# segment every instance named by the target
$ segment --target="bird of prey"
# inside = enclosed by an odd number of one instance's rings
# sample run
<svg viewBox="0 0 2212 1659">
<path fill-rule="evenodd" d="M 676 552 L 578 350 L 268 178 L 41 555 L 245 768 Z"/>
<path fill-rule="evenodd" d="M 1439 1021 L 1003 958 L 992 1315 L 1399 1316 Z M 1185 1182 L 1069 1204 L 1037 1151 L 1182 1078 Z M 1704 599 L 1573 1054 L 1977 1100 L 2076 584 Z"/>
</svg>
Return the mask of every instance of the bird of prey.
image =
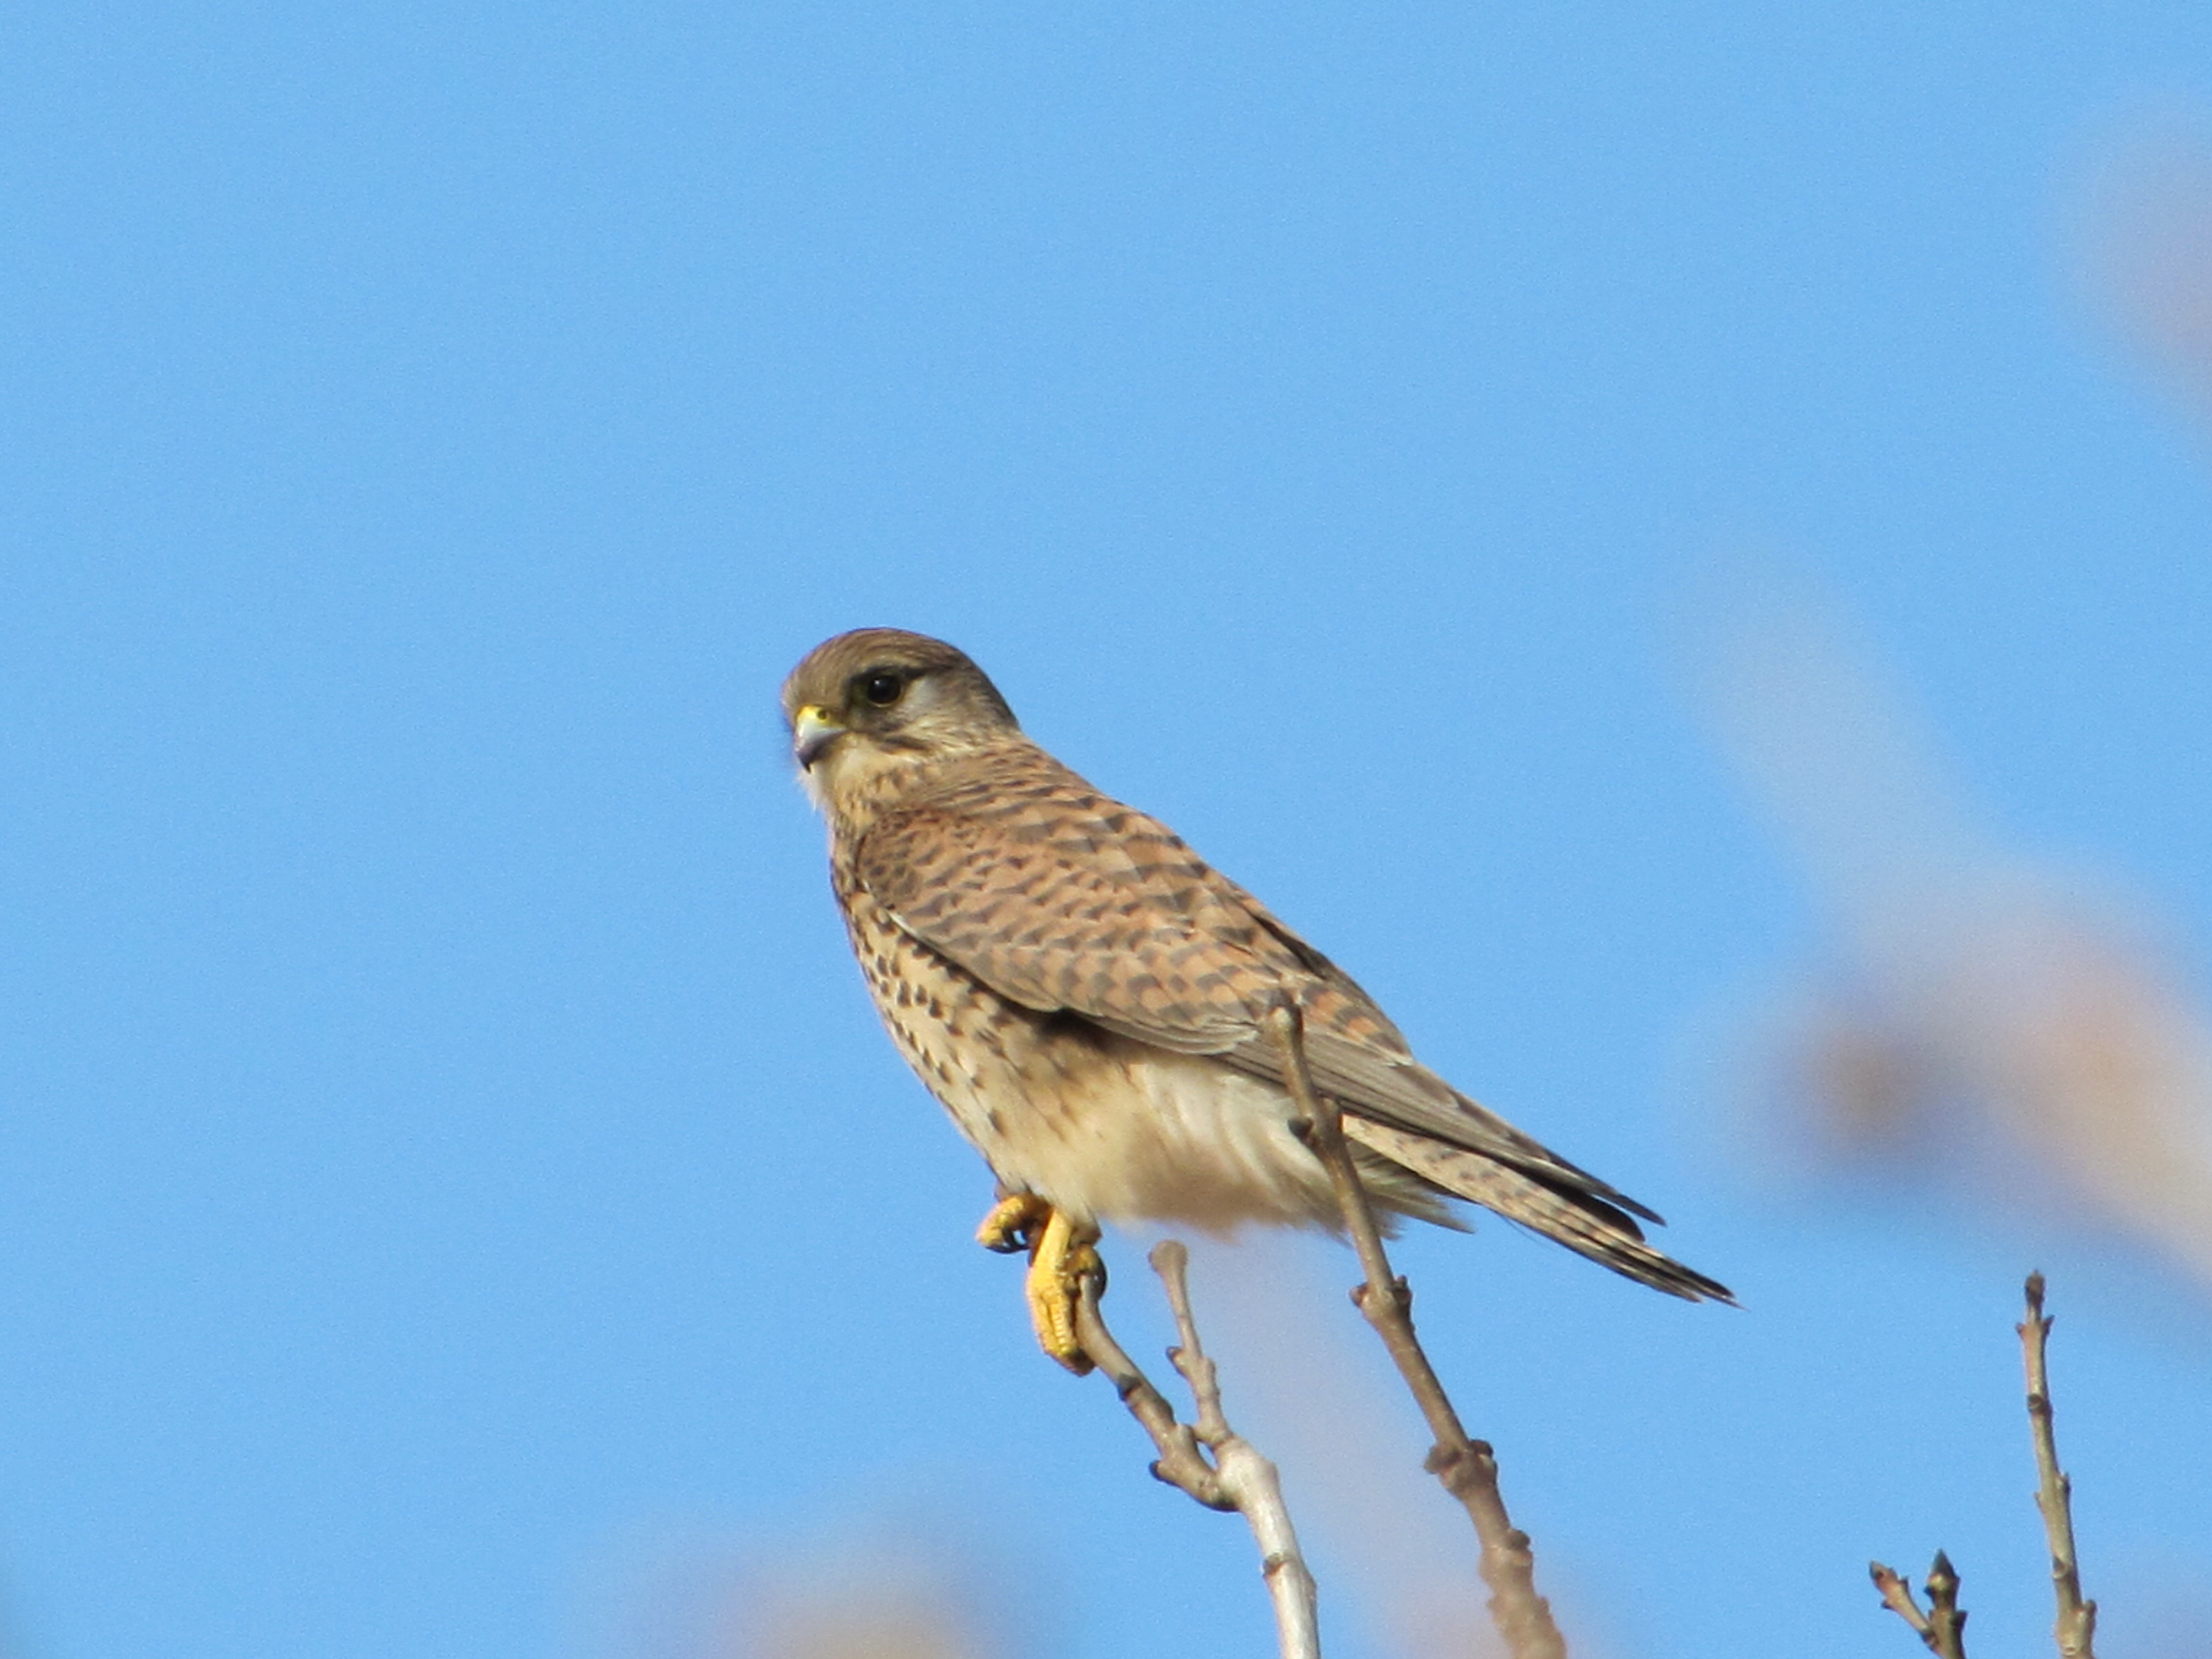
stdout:
<svg viewBox="0 0 2212 1659">
<path fill-rule="evenodd" d="M 1635 1280 L 1686 1299 L 1732 1299 L 1725 1287 L 1650 1247 L 1634 1218 L 1660 1218 L 1477 1103 L 1418 1062 L 1396 1027 L 1350 977 L 1157 821 L 1103 794 L 1026 736 L 993 682 L 959 649 L 909 631 L 867 628 L 833 637 L 807 654 L 782 686 L 782 706 L 805 788 L 829 820 L 833 889 L 875 1005 L 900 1050 L 995 1173 L 1000 1199 L 978 1234 L 991 1249 L 1030 1251 L 1026 1290 L 1040 1344 L 1070 1370 L 1088 1370 L 1073 1317 L 1103 1221 L 1155 1220 L 1226 1233 L 1249 1223 L 1342 1231 L 1328 1172 L 1305 1141 L 1270 1016 L 1295 1007 L 1315 1086 L 1336 1101 L 1360 1181 L 1382 1213 L 1456 1226 L 1453 1200 L 1470 1200 Z"/>
</svg>

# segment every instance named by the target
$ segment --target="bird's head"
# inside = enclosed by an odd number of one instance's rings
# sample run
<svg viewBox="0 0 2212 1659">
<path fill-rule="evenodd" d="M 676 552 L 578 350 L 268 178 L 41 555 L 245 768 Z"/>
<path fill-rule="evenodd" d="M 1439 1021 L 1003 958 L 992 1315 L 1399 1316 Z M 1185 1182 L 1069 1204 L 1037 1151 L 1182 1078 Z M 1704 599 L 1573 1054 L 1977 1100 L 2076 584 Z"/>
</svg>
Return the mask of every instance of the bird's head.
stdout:
<svg viewBox="0 0 2212 1659">
<path fill-rule="evenodd" d="M 792 672 L 782 687 L 782 708 L 805 787 L 818 804 L 830 804 L 893 769 L 917 765 L 948 754 L 988 746 L 1020 731 L 1012 712 L 988 677 L 962 652 L 945 642 L 902 629 L 866 629 L 839 635 L 813 649 Z"/>
</svg>

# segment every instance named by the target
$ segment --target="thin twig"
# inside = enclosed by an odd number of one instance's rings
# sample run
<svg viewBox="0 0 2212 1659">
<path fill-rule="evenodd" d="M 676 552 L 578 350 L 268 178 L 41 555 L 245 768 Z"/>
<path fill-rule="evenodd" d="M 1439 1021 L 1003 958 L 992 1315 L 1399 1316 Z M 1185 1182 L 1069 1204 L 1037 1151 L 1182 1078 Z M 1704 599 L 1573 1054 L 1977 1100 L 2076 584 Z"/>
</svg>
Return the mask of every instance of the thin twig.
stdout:
<svg viewBox="0 0 2212 1659">
<path fill-rule="evenodd" d="M 2093 1659 L 2096 1604 L 2082 1597 L 2070 1507 L 2071 1483 L 2058 1464 L 2046 1366 L 2045 1346 L 2052 1321 L 2043 1314 L 2045 1279 L 2038 1272 L 2026 1280 L 2027 1320 L 2015 1328 L 2021 1338 L 2027 1382 L 2027 1402 L 2039 1474 L 2037 1501 L 2046 1529 L 2057 1609 L 2054 1633 L 2061 1659 Z"/>
<path fill-rule="evenodd" d="M 1077 1307 L 1077 1331 L 1085 1352 L 1114 1384 L 1124 1405 L 1152 1439 L 1160 1457 L 1151 1468 L 1155 1478 L 1177 1487 L 1206 1508 L 1226 1512 L 1234 1507 L 1221 1490 L 1213 1468 L 1200 1451 L 1194 1431 L 1178 1420 L 1174 1409 L 1112 1336 L 1098 1311 L 1096 1279 L 1086 1276 L 1082 1284 Z"/>
<path fill-rule="evenodd" d="M 1870 1564 L 1870 1574 L 1885 1605 L 1905 1621 L 1937 1659 L 1966 1659 L 1962 1632 L 1968 1616 L 1956 1603 L 1960 1580 L 1944 1553 L 1938 1550 L 1925 1583 L 1930 1611 L 1923 1614 L 1905 1577 L 1879 1562 Z"/>
<path fill-rule="evenodd" d="M 1936 1639 L 1935 1651 L 1944 1659 L 1965 1659 L 1963 1629 L 1968 1615 L 1958 1606 L 1959 1577 L 1943 1551 L 1938 1549 L 1924 1585 L 1930 1603 L 1929 1620 Z"/>
<path fill-rule="evenodd" d="M 1392 1271 L 1370 1201 L 1346 1143 L 1339 1103 L 1315 1088 L 1304 1049 L 1302 1020 L 1295 1006 L 1279 1006 L 1269 1016 L 1288 1088 L 1305 1121 L 1307 1143 L 1327 1170 L 1365 1276 L 1352 1298 L 1381 1338 L 1424 1415 L 1434 1443 L 1424 1465 L 1468 1510 L 1480 1541 L 1479 1571 L 1492 1593 L 1488 1610 L 1513 1659 L 1565 1659 L 1566 1647 L 1547 1602 L 1536 1591 L 1528 1536 L 1513 1527 L 1499 1490 L 1496 1459 L 1490 1444 L 1469 1437 L 1417 1338 L 1412 1318 L 1410 1286 Z"/>
<path fill-rule="evenodd" d="M 1087 1274 L 1080 1284 L 1077 1309 L 1077 1334 L 1086 1354 L 1113 1382 L 1124 1405 L 1148 1433 L 1160 1455 L 1151 1472 L 1211 1510 L 1243 1513 L 1261 1550 L 1262 1571 L 1274 1613 L 1281 1659 L 1321 1659 L 1316 1583 L 1303 1557 L 1274 1465 L 1231 1428 L 1223 1408 L 1215 1365 L 1204 1353 L 1189 1301 L 1187 1281 L 1188 1252 L 1181 1243 L 1170 1240 L 1157 1247 L 1149 1259 L 1165 1285 L 1181 1341 L 1169 1357 L 1191 1388 L 1199 1413 L 1196 1426 L 1181 1423 L 1174 1409 L 1112 1336 L 1099 1311 L 1097 1277 Z"/>
<path fill-rule="evenodd" d="M 1180 1241 L 1166 1240 L 1156 1247 L 1147 1259 L 1164 1284 L 1181 1340 L 1168 1356 L 1191 1389 L 1198 1410 L 1194 1434 L 1213 1455 L 1216 1479 L 1222 1492 L 1246 1518 L 1262 1555 L 1262 1569 L 1274 1607 L 1284 1654 L 1318 1654 L 1317 1587 L 1301 1553 L 1274 1465 L 1231 1427 L 1223 1407 L 1216 1366 L 1204 1352 L 1190 1304 L 1187 1279 L 1188 1252 Z"/>
<path fill-rule="evenodd" d="M 1932 1652 L 1936 1645 L 1931 1626 L 1919 1607 L 1908 1582 L 1893 1569 L 1878 1561 L 1869 1564 L 1870 1576 L 1885 1605 L 1908 1624 Z"/>
</svg>

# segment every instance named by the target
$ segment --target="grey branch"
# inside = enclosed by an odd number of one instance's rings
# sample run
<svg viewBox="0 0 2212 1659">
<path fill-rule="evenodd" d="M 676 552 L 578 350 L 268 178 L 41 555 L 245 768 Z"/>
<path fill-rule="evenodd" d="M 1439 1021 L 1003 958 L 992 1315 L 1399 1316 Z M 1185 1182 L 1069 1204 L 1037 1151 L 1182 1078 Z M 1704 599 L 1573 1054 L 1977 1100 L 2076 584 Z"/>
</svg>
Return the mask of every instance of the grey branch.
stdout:
<svg viewBox="0 0 2212 1659">
<path fill-rule="evenodd" d="M 2045 1352 L 2052 1321 L 2043 1314 L 2045 1280 L 2038 1272 L 2026 1280 L 2027 1320 L 2015 1328 L 2021 1338 L 2027 1382 L 2027 1403 L 2039 1474 L 2037 1500 L 2048 1540 L 2057 1609 L 2055 1636 L 2061 1659 L 2093 1659 L 2096 1604 L 2082 1598 L 2070 1507 L 2071 1482 L 2059 1468 Z"/>
<path fill-rule="evenodd" d="M 1274 1613 L 1281 1659 L 1321 1659 L 1316 1583 L 1303 1558 L 1274 1465 L 1231 1427 L 1223 1407 L 1216 1369 L 1203 1350 L 1188 1295 L 1188 1250 L 1177 1241 L 1166 1241 L 1148 1258 L 1165 1286 L 1181 1340 L 1168 1356 L 1191 1389 L 1198 1410 L 1196 1425 L 1186 1425 L 1112 1335 L 1099 1314 L 1097 1276 L 1085 1276 L 1079 1289 L 1076 1328 L 1085 1353 L 1114 1383 L 1124 1405 L 1152 1438 L 1159 1455 L 1152 1473 L 1211 1510 L 1239 1512 L 1245 1517 L 1261 1552 L 1263 1575 Z"/>
<path fill-rule="evenodd" d="M 1469 1514 L 1480 1543 L 1479 1572 L 1492 1593 L 1488 1610 L 1513 1659 L 1565 1659 L 1566 1647 L 1546 1601 L 1536 1591 L 1529 1539 L 1513 1526 L 1500 1492 L 1493 1449 L 1469 1437 L 1415 1334 L 1409 1285 L 1391 1269 L 1370 1198 L 1352 1160 L 1337 1102 L 1316 1090 L 1305 1054 L 1301 1018 L 1294 1006 L 1273 1010 L 1268 1021 L 1281 1054 L 1285 1080 L 1305 1121 L 1307 1142 L 1329 1173 L 1342 1217 L 1355 1245 L 1364 1276 L 1352 1299 L 1381 1338 L 1426 1421 L 1433 1443 L 1425 1465 Z"/>
<path fill-rule="evenodd" d="M 1923 1615 L 1905 1578 L 1880 1562 L 1870 1564 L 1870 1575 L 1886 1606 L 1905 1621 L 1937 1659 L 1966 1659 L 1962 1632 L 1968 1616 L 1957 1604 L 1960 1580 L 1944 1553 L 1938 1550 L 1924 1584 L 1930 1607 Z"/>
</svg>

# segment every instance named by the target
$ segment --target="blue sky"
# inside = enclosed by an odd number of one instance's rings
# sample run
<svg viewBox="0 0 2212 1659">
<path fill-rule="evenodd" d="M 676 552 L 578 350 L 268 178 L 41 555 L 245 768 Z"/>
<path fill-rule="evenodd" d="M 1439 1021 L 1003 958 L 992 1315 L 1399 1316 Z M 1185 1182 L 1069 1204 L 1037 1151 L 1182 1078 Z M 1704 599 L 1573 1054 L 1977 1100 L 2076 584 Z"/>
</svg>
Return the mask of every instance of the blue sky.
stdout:
<svg viewBox="0 0 2212 1659">
<path fill-rule="evenodd" d="M 1988 836 L 2121 892 L 2190 979 L 2211 939 L 2207 431 L 2097 286 L 2131 158 L 2212 129 L 2212 16 L 2202 6 L 1941 3 L 1771 6 L 18 6 L 4 27 L 0 854 L 0 1619 L 21 1655 L 586 1656 L 707 1651 L 658 1624 L 657 1600 L 877 1533 L 934 1540 L 1026 1654 L 1266 1652 L 1245 1538 L 1143 1477 L 1143 1447 L 1103 1384 L 1066 1378 L 1030 1349 L 1012 1267 L 967 1242 L 989 1183 L 878 1032 L 844 948 L 774 714 L 780 676 L 824 635 L 880 622 L 949 636 L 985 663 L 1036 735 L 1101 786 L 1160 815 L 1366 981 L 1439 1070 L 1674 1218 L 1669 1244 L 1743 1294 L 1742 1313 L 1671 1304 L 1495 1227 L 1407 1243 L 1427 1332 L 1589 1653 L 1911 1652 L 1863 1574 L 1950 1549 L 1983 1644 L 2035 1642 L 2047 1622 L 2009 1326 L 2027 1267 L 2052 1273 L 2061 1414 L 2091 1579 L 2115 1647 L 2212 1627 L 2212 1346 L 2202 1293 L 2128 1248 L 1904 1178 L 1776 1184 L 1747 1149 L 1734 1079 L 1770 1007 L 1831 951 L 1820 898 L 1685 689 L 1732 567 L 1771 560 L 1829 594 L 1914 705 Z M 1338 1653 L 1396 1655 L 1359 1540 L 1315 1536 Z M 1231 1401 L 1295 1443 L 1311 1426 L 1229 1344 Z M 1349 1263 L 1316 1247 L 1262 1259 L 1332 1320 Z M 1113 1307 L 1151 1352 L 1164 1328 L 1126 1243 Z M 1411 1421 L 1378 1400 L 1372 1432 L 1417 1459 Z M 1225 1332 L 1257 1305 L 1213 1262 Z"/>
</svg>

